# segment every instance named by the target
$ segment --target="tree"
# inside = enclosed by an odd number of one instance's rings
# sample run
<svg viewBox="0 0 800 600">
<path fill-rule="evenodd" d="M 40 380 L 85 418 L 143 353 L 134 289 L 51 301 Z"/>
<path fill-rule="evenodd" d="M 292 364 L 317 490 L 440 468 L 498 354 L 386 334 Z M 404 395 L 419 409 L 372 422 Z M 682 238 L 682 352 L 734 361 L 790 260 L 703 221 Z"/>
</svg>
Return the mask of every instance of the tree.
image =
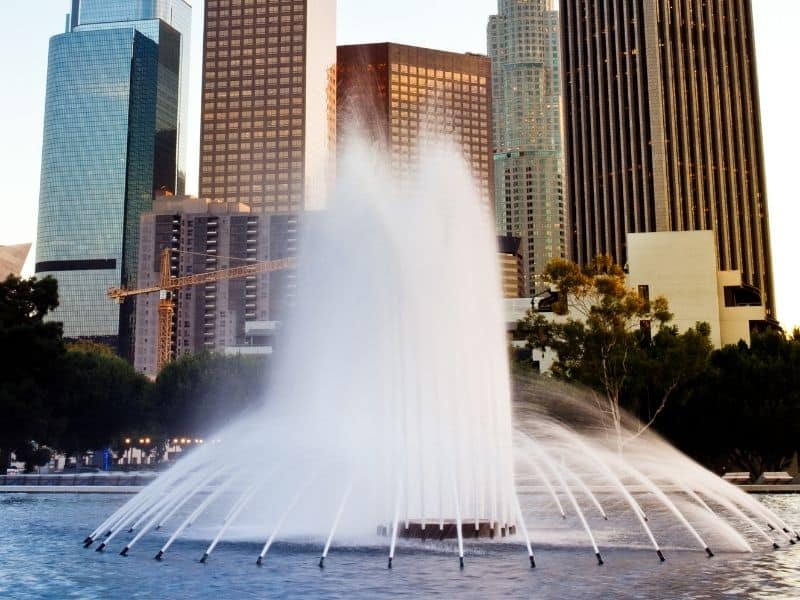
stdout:
<svg viewBox="0 0 800 600">
<path fill-rule="evenodd" d="M 167 365 L 158 375 L 152 394 L 151 402 L 162 434 L 169 436 L 206 436 L 229 422 L 244 411 L 257 406 L 263 401 L 266 363 L 264 357 L 248 356 L 228 356 L 216 354 L 203 353 L 191 355 L 186 355 Z"/>
<path fill-rule="evenodd" d="M 714 351 L 711 356 L 709 369 L 691 402 L 677 414 L 673 411 L 667 411 L 668 434 L 687 452 L 706 463 L 720 468 L 748 470 L 756 476 L 766 470 L 785 470 L 800 447 L 800 336 L 786 337 L 779 332 L 752 333 L 750 346 L 742 342 Z"/>
<path fill-rule="evenodd" d="M 553 375 L 564 380 L 582 383 L 599 392 L 598 407 L 609 417 L 619 449 L 648 430 L 655 422 L 675 392 L 702 371 L 711 348 L 708 324 L 700 324 L 682 334 L 666 324 L 672 319 L 666 298 L 659 297 L 651 301 L 627 287 L 623 270 L 608 257 L 598 257 L 584 268 L 564 259 L 554 259 L 546 266 L 545 279 L 557 289 L 558 298 L 553 307 L 555 313 L 565 318 L 559 321 L 545 318 L 541 313 L 530 311 L 518 325 L 527 337 L 529 348 L 552 349 L 558 357 L 552 368 Z M 623 409 L 630 409 L 643 420 L 638 429 L 629 435 L 622 429 Z"/>
<path fill-rule="evenodd" d="M 131 365 L 99 344 L 82 343 L 70 345 L 60 365 L 60 391 L 53 399 L 53 408 L 49 440 L 66 451 L 82 453 L 87 450 L 95 450 L 115 445 L 126 435 L 146 434 L 150 425 L 151 411 L 148 404 L 150 380 L 135 371 Z"/>
<path fill-rule="evenodd" d="M 54 370 L 64 353 L 61 324 L 44 320 L 48 313 L 58 306 L 57 283 L 52 277 L 21 279 L 12 275 L 0 283 L 0 348 L 4 357 L 0 364 L 0 469 L 8 464 L 10 453 L 16 450 L 24 451 L 33 439 L 41 439 L 46 435 L 50 416 L 50 400 L 58 385 Z"/>
</svg>

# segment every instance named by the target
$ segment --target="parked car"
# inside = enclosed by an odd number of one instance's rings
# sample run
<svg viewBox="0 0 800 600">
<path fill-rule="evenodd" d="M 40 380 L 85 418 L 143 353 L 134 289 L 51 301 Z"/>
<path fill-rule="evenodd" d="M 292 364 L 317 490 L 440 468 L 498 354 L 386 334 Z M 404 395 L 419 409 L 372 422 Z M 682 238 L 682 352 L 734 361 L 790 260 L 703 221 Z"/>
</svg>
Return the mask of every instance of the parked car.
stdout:
<svg viewBox="0 0 800 600">
<path fill-rule="evenodd" d="M 6 475 L 18 475 L 20 474 L 20 470 L 16 467 L 15 466 L 11 466 L 6 469 Z"/>
</svg>

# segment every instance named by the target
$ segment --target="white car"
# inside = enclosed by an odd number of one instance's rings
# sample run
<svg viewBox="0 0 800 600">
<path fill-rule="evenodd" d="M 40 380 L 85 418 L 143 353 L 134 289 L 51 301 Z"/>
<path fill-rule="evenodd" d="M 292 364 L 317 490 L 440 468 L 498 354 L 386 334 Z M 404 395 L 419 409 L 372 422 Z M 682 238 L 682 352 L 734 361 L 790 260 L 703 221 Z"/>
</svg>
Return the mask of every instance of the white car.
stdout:
<svg viewBox="0 0 800 600">
<path fill-rule="evenodd" d="M 8 467 L 6 470 L 6 475 L 19 475 L 20 471 L 17 467 L 11 466 L 13 467 Z"/>
</svg>

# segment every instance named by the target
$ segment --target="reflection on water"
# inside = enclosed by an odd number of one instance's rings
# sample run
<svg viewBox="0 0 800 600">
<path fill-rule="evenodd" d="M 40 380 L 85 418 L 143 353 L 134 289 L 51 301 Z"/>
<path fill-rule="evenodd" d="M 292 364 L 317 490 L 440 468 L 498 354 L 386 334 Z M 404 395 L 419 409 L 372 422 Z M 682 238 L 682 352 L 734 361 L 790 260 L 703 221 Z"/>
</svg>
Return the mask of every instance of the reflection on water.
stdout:
<svg viewBox="0 0 800 600">
<path fill-rule="evenodd" d="M 386 548 L 343 548 L 335 546 L 323 572 L 317 566 L 319 544 L 298 545 L 276 544 L 262 569 L 253 565 L 258 549 L 255 544 L 224 544 L 207 565 L 197 563 L 204 546 L 190 541 L 178 542 L 169 558 L 160 564 L 151 559 L 162 540 L 157 534 L 144 542 L 126 559 L 113 552 L 99 553 L 83 550 L 80 544 L 84 532 L 124 501 L 125 497 L 105 495 L 0 495 L 0 598 L 262 598 L 268 596 L 344 598 L 409 597 L 448 594 L 457 598 L 518 597 L 557 598 L 796 598 L 800 592 L 800 545 L 773 551 L 758 550 L 755 554 L 722 554 L 709 561 L 696 551 L 670 550 L 667 562 L 660 565 L 650 551 L 617 546 L 605 549 L 606 566 L 598 567 L 585 548 L 538 547 L 537 570 L 528 569 L 525 552 L 519 545 L 483 544 L 468 548 L 466 568 L 460 572 L 452 545 L 401 547 L 392 572 L 385 568 Z M 800 496 L 763 496 L 763 501 L 795 522 L 800 521 Z"/>
</svg>

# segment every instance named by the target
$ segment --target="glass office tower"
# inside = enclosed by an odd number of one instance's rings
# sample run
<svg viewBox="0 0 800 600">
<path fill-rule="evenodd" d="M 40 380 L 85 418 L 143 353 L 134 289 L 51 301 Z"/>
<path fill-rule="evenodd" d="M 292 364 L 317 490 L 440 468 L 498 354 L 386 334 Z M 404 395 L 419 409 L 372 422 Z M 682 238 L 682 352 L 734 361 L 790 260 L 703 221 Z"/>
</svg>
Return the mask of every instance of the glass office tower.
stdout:
<svg viewBox="0 0 800 600">
<path fill-rule="evenodd" d="M 182 91 L 181 86 L 182 38 L 180 32 L 159 18 L 146 18 L 167 6 L 190 10 L 184 2 L 144 2 L 85 0 L 73 3 L 78 17 L 72 16 L 69 32 L 53 37 L 50 43 L 41 178 L 36 267 L 37 276 L 53 275 L 59 282 L 60 307 L 52 313 L 53 320 L 62 321 L 67 338 L 90 337 L 113 345 L 124 355 L 130 355 L 133 311 L 128 305 L 118 306 L 105 297 L 108 287 L 136 285 L 140 214 L 152 207 L 153 191 L 179 192 L 178 129 Z M 111 17 L 133 19 L 114 22 L 102 22 Z M 137 10 L 125 13 L 120 6 Z"/>
<path fill-rule="evenodd" d="M 498 14 L 490 17 L 487 29 L 488 52 L 492 60 L 493 120 L 495 195 L 498 235 L 520 237 L 525 293 L 532 295 L 542 287 L 541 275 L 550 259 L 566 256 L 565 217 L 562 194 L 562 151 L 560 121 L 560 93 L 558 16 L 553 0 L 498 0 Z"/>
</svg>

